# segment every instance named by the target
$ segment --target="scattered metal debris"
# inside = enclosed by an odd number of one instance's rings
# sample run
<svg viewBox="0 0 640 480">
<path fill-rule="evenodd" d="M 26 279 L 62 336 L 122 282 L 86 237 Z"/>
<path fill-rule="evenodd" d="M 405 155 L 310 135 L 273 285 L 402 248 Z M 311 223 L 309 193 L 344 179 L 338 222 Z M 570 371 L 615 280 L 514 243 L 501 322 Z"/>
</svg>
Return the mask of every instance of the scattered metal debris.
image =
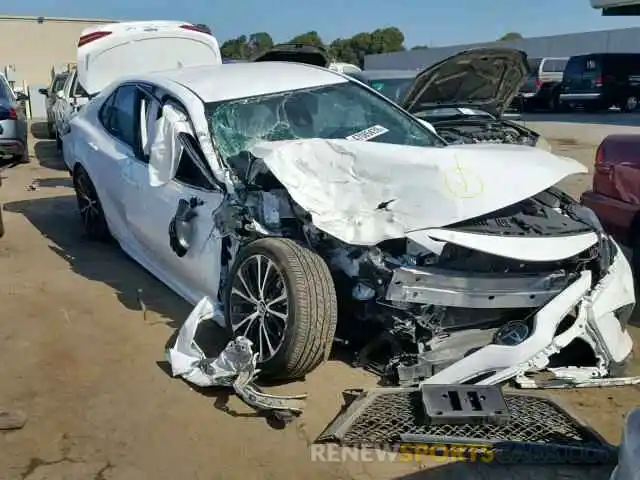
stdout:
<svg viewBox="0 0 640 480">
<path fill-rule="evenodd" d="M 172 367 L 173 376 L 180 376 L 189 382 L 201 387 L 218 386 L 233 388 L 236 394 L 246 403 L 257 410 L 280 412 L 295 415 L 300 414 L 304 408 L 306 395 L 271 395 L 265 393 L 254 383 L 259 372 L 256 366 L 258 354 L 253 352 L 251 341 L 245 337 L 238 337 L 230 341 L 217 357 L 208 358 L 195 341 L 196 332 L 199 324 L 204 321 L 213 321 L 223 325 L 223 315 L 218 305 L 212 303 L 208 297 L 204 297 L 195 307 L 181 328 L 173 347 L 168 350 L 167 358 Z"/>
<path fill-rule="evenodd" d="M 550 389 L 573 388 L 613 387 L 620 386 L 636 385 L 640 384 L 640 375 L 633 377 L 603 378 L 576 379 L 570 378 L 565 379 L 561 378 L 557 378 L 548 380 L 537 381 L 531 378 L 523 377 L 515 379 L 517 386 L 523 389 Z"/>
</svg>

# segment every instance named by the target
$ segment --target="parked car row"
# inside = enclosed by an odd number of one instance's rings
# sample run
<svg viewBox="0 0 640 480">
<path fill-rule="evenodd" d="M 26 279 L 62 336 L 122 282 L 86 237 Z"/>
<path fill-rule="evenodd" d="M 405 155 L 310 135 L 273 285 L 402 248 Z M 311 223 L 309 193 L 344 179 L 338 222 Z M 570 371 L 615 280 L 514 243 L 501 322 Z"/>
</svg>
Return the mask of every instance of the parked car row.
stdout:
<svg viewBox="0 0 640 480">
<path fill-rule="evenodd" d="M 302 377 L 326 359 L 336 336 L 361 349 L 360 362 L 381 373 L 431 383 L 497 383 L 545 366 L 571 366 L 560 375 L 609 376 L 628 359 L 632 349 L 625 308 L 635 303 L 631 269 L 613 239 L 603 233 L 589 211 L 553 186 L 568 175 L 586 171 L 578 162 L 554 155 L 539 134 L 500 117 L 528 75 L 526 55 L 516 50 L 495 48 L 463 52 L 409 79 L 405 89 L 386 89 L 358 73 L 332 70 L 325 50 L 282 44 L 250 62 L 222 64 L 216 38 L 179 22 L 139 22 L 103 26 L 83 34 L 78 51 L 77 80 L 90 99 L 68 118 L 68 127 L 58 131 L 65 163 L 72 175 L 79 210 L 87 236 L 99 240 L 114 238 L 125 252 L 193 305 L 205 296 L 221 303 L 229 333 L 248 337 L 254 344 L 263 375 L 281 378 Z M 579 339 L 594 347 L 594 365 L 556 364 L 554 353 Z M 567 313 L 576 311 L 574 328 L 565 329 Z"/>
<path fill-rule="evenodd" d="M 28 96 L 21 92 L 15 93 L 4 75 L 0 73 L 0 157 L 21 161 L 28 161 L 27 143 L 28 129 L 28 121 L 25 109 L 24 102 L 28 100 Z"/>
<path fill-rule="evenodd" d="M 511 106 L 527 110 L 541 108 L 554 111 L 566 111 L 576 108 L 583 108 L 587 111 L 593 112 L 616 107 L 625 112 L 631 112 L 637 109 L 640 98 L 640 53 L 595 53 L 562 58 L 529 59 L 530 74 Z"/>
</svg>

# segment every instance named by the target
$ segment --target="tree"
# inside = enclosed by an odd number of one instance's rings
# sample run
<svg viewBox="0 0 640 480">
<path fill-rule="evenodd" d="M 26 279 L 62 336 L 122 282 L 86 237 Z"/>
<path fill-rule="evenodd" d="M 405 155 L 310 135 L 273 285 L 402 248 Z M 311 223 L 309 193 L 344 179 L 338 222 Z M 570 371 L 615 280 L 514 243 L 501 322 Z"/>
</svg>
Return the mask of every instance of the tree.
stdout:
<svg viewBox="0 0 640 480">
<path fill-rule="evenodd" d="M 250 35 L 248 39 L 247 50 L 248 55 L 251 57 L 261 54 L 270 49 L 274 46 L 273 38 L 266 32 L 258 32 Z"/>
<path fill-rule="evenodd" d="M 290 43 L 297 43 L 313 45 L 324 47 L 324 43 L 317 31 L 311 31 L 298 35 L 294 37 L 290 41 Z"/>
<path fill-rule="evenodd" d="M 247 50 L 246 46 L 247 42 L 247 37 L 244 35 L 239 36 L 239 37 L 225 41 L 220 47 L 221 53 L 223 58 L 232 59 L 247 59 Z"/>
<path fill-rule="evenodd" d="M 520 33 L 516 32 L 508 32 L 498 39 L 498 41 L 514 41 L 521 40 L 524 38 L 523 37 Z"/>
<path fill-rule="evenodd" d="M 400 51 L 404 51 L 404 34 L 396 27 L 385 27 L 369 32 L 360 32 L 349 38 L 337 38 L 327 46 L 331 57 L 336 60 L 363 66 L 365 55 Z M 270 35 L 266 32 L 255 32 L 248 37 L 244 35 L 225 41 L 221 46 L 222 57 L 229 59 L 248 59 L 260 54 L 273 47 L 274 43 Z M 317 31 L 308 31 L 292 38 L 289 42 L 325 47 L 325 44 Z M 425 46 L 415 46 L 413 49 L 429 47 Z"/>
<path fill-rule="evenodd" d="M 244 35 L 226 41 L 220 46 L 222 57 L 228 59 L 249 59 L 268 50 L 273 47 L 274 43 L 270 35 L 266 32 L 257 32 L 252 34 L 248 37 Z"/>
<path fill-rule="evenodd" d="M 356 64 L 358 63 L 358 59 L 351 45 L 350 40 L 352 39 L 346 39 L 338 38 L 333 41 L 329 46 L 329 52 L 332 58 L 334 58 L 337 60 L 348 63 Z"/>
</svg>

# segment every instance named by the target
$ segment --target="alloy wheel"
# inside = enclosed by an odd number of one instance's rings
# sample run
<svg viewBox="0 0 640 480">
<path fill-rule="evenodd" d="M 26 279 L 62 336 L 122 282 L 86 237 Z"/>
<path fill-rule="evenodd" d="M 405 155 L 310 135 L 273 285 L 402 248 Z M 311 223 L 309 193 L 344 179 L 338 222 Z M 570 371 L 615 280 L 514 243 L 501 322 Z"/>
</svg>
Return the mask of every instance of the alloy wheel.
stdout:
<svg viewBox="0 0 640 480">
<path fill-rule="evenodd" d="M 85 228 L 87 232 L 92 232 L 94 228 L 101 220 L 102 214 L 95 190 L 87 176 L 84 172 L 78 174 L 76 181 L 76 194 L 81 217 Z"/>
<path fill-rule="evenodd" d="M 236 272 L 231 285 L 230 306 L 230 321 L 234 336 L 244 336 L 251 340 L 257 349 L 259 362 L 265 362 L 275 357 L 282 346 L 285 338 L 289 313 L 289 299 L 285 277 L 276 264 L 267 256 L 259 254 L 254 254 L 243 260 Z"/>
</svg>

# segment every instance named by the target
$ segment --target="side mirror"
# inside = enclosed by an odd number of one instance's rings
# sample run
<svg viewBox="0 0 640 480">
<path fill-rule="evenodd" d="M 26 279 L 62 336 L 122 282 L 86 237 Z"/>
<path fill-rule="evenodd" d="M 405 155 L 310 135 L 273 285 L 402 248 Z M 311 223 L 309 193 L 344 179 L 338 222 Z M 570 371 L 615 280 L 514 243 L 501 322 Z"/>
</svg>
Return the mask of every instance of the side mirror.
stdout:
<svg viewBox="0 0 640 480">
<path fill-rule="evenodd" d="M 57 94 L 55 94 L 58 99 L 64 99 L 64 91 L 62 90 L 60 90 L 55 93 Z"/>
<path fill-rule="evenodd" d="M 433 125 L 426 121 L 421 119 L 417 119 L 422 125 L 429 129 L 432 133 L 437 134 L 435 127 L 433 127 Z"/>
<path fill-rule="evenodd" d="M 47 88 L 41 88 L 37 91 L 42 95 L 47 96 L 49 96 L 49 92 Z"/>
<path fill-rule="evenodd" d="M 17 91 L 16 96 L 17 101 L 21 101 L 20 102 L 29 100 L 29 96 L 23 92 L 18 92 Z"/>
</svg>

